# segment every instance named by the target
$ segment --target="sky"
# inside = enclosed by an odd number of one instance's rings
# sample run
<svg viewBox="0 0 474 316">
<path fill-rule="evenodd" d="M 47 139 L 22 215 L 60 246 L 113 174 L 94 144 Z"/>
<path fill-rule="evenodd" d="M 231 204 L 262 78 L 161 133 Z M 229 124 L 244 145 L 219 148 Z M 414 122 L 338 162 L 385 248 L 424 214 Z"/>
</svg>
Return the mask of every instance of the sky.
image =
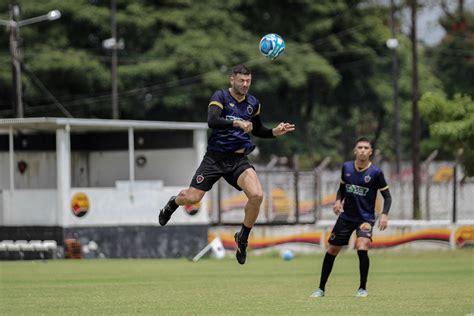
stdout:
<svg viewBox="0 0 474 316">
<path fill-rule="evenodd" d="M 445 15 L 440 4 L 442 0 L 423 0 L 419 3 L 424 3 L 425 7 L 418 12 L 417 30 L 419 40 L 420 40 L 429 46 L 434 46 L 439 43 L 445 34 L 444 30 L 438 22 L 439 17 Z M 409 34 L 410 24 L 411 24 L 410 17 L 410 10 L 406 9 L 402 14 L 402 30 L 405 34 Z M 464 10 L 474 12 L 474 0 L 464 0 Z M 455 11 L 459 1 L 457 0 L 445 0 L 451 12 Z M 397 4 L 401 0 L 396 0 Z"/>
</svg>

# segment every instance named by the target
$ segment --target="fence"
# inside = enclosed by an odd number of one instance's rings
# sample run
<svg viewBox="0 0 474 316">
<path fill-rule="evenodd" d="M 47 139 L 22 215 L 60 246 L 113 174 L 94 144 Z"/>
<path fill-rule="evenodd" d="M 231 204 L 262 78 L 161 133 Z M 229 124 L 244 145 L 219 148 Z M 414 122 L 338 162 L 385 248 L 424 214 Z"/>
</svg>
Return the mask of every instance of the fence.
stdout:
<svg viewBox="0 0 474 316">
<path fill-rule="evenodd" d="M 321 220 L 330 220 L 335 219 L 332 209 L 340 179 L 340 170 L 327 170 L 324 164 L 312 171 L 280 170 L 257 169 L 264 191 L 264 198 L 258 219 L 257 224 L 271 225 L 278 224 L 313 224 Z M 474 220 L 474 182 L 465 182 L 462 177 L 453 177 L 453 163 L 433 163 L 422 170 L 422 182 L 420 188 L 420 204 L 423 220 L 452 220 L 454 207 L 456 220 Z M 243 209 L 247 200 L 244 193 L 236 191 L 233 187 L 221 180 L 217 185 L 217 189 L 211 190 L 210 220 L 215 225 L 241 225 L 244 215 Z M 410 169 L 405 168 L 400 178 L 395 177 L 388 172 L 384 172 L 388 181 L 392 198 L 391 219 L 413 219 L 412 203 L 413 189 Z M 379 195 L 376 205 L 376 211 L 380 211 L 383 204 L 383 198 Z M 382 165 L 382 169 L 389 170 L 390 165 Z M 457 178 L 455 187 L 453 183 L 453 178 Z"/>
</svg>

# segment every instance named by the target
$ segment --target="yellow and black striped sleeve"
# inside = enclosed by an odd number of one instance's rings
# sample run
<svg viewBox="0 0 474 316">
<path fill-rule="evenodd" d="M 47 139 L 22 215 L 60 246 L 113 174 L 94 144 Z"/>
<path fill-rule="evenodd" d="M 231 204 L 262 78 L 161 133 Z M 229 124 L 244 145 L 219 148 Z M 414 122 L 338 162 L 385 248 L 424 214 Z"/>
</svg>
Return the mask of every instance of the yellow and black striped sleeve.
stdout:
<svg viewBox="0 0 474 316">
<path fill-rule="evenodd" d="M 209 107 L 214 106 L 216 106 L 220 108 L 221 109 L 223 109 L 224 108 L 222 103 L 221 103 L 217 101 L 212 101 L 209 103 Z"/>
</svg>

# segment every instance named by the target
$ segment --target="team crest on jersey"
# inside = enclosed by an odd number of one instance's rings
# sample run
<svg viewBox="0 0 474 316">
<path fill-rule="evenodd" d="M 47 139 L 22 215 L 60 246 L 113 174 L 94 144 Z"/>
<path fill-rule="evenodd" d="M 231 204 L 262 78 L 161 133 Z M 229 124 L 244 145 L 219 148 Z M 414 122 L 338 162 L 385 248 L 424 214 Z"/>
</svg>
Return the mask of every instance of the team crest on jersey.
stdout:
<svg viewBox="0 0 474 316">
<path fill-rule="evenodd" d="M 366 222 L 365 222 L 360 225 L 360 230 L 367 233 L 371 233 L 370 232 L 372 228 L 371 224 Z"/>
<path fill-rule="evenodd" d="M 249 115 L 253 115 L 252 114 L 254 110 L 253 107 L 249 105 L 247 108 L 247 111 Z"/>
<path fill-rule="evenodd" d="M 202 174 L 200 174 L 196 176 L 196 182 L 199 184 L 203 182 L 205 178 L 204 177 Z"/>
<path fill-rule="evenodd" d="M 229 105 L 230 107 L 234 107 L 236 105 L 232 102 L 230 102 Z"/>
<path fill-rule="evenodd" d="M 368 174 L 367 176 L 364 177 L 364 181 L 367 183 L 370 182 L 371 178 Z"/>
<path fill-rule="evenodd" d="M 346 177 L 350 177 L 352 175 L 350 173 L 346 173 Z"/>
</svg>

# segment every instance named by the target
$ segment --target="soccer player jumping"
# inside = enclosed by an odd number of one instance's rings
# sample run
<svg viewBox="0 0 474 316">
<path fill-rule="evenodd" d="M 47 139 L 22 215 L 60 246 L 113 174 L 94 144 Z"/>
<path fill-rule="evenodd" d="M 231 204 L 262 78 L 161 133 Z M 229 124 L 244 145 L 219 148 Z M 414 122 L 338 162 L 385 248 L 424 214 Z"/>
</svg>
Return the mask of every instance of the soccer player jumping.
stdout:
<svg viewBox="0 0 474 316">
<path fill-rule="evenodd" d="M 245 65 L 238 65 L 233 67 L 230 79 L 230 88 L 218 90 L 212 95 L 208 109 L 208 125 L 213 130 L 208 140 L 207 151 L 192 180 L 189 188 L 181 191 L 177 196 L 172 196 L 159 214 L 159 222 L 162 226 L 166 225 L 175 210 L 181 205 L 192 205 L 198 203 L 203 197 L 221 177 L 238 190 L 244 192 L 248 199 L 244 208 L 245 214 L 241 230 L 233 235 L 237 245 L 236 259 L 240 264 L 244 264 L 246 260 L 246 252 L 248 236 L 257 218 L 263 198 L 263 190 L 255 169 L 249 162 L 247 155 L 255 149 L 255 145 L 251 141 L 249 133 L 255 136 L 263 138 L 273 138 L 295 130 L 295 125 L 288 123 L 281 123 L 272 129 L 265 127 L 260 120 L 261 105 L 258 99 L 248 93 L 251 83 L 251 72 Z"/>
<path fill-rule="evenodd" d="M 330 236 L 329 245 L 323 262 L 319 288 L 310 297 L 323 297 L 325 293 L 325 286 L 330 274 L 336 257 L 343 246 L 348 245 L 351 234 L 355 229 L 357 238 L 355 245 L 359 259 L 360 283 L 356 296 L 361 297 L 369 296 L 366 287 L 369 265 L 368 249 L 371 240 L 373 227 L 375 223 L 375 204 L 378 190 L 380 190 L 384 200 L 383 210 L 378 220 L 378 226 L 380 230 L 385 230 L 388 222 L 388 215 L 391 204 L 391 196 L 383 172 L 369 160 L 372 153 L 372 147 L 370 141 L 366 138 L 360 138 L 356 141 L 354 152 L 356 160 L 343 163 L 341 181 L 333 209 L 338 218 Z"/>
</svg>

